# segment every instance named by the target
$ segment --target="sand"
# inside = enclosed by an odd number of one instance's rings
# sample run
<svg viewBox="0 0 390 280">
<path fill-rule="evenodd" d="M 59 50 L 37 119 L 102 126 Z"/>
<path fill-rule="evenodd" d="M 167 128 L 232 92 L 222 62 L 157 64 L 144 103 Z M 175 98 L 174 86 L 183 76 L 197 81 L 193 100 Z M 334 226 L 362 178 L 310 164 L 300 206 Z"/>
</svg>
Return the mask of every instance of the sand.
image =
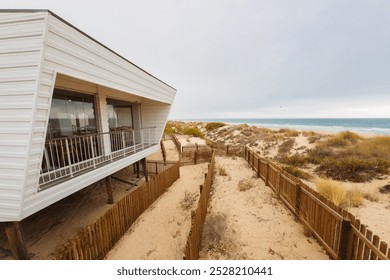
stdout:
<svg viewBox="0 0 390 280">
<path fill-rule="evenodd" d="M 202 247 L 200 254 L 200 259 L 270 259 L 274 260 L 287 259 L 294 259 L 299 260 L 306 259 L 319 260 L 330 259 L 324 250 L 313 237 L 305 236 L 304 226 L 296 221 L 291 213 L 273 194 L 272 190 L 263 183 L 247 165 L 244 159 L 240 158 L 235 159 L 222 157 L 216 157 L 216 169 L 223 168 L 228 175 L 222 176 L 217 173 L 212 189 L 212 196 L 210 201 L 203 234 Z M 248 190 L 239 190 L 240 181 L 249 179 Z"/>
<path fill-rule="evenodd" d="M 320 245 L 311 236 L 305 236 L 306 232 L 301 224 L 296 222 L 293 216 L 280 201 L 274 197 L 270 188 L 264 186 L 262 180 L 253 177 L 254 174 L 242 158 L 218 158 L 216 171 L 220 167 L 226 168 L 227 176 L 216 175 L 209 210 L 206 221 L 201 258 L 206 259 L 329 259 Z M 184 248 L 190 225 L 190 216 L 198 198 L 199 186 L 203 182 L 207 164 L 181 167 L 181 178 L 142 215 L 123 238 L 107 256 L 107 259 L 182 259 Z M 107 195 L 104 182 L 99 182 L 35 214 L 23 221 L 27 243 L 32 259 L 53 259 L 52 253 L 57 245 L 72 237 L 78 229 L 94 221 L 112 206 L 107 203 Z M 390 194 L 380 194 L 377 188 L 390 183 L 389 176 L 379 180 L 358 184 L 344 183 L 348 188 L 358 187 L 379 197 L 377 202 L 364 201 L 362 206 L 348 209 L 386 242 L 390 244 Z M 270 144 L 254 134 L 232 125 L 223 136 L 215 134 L 216 140 L 237 144 L 245 133 L 252 139 L 251 146 L 261 154 L 270 158 L 277 156 L 280 143 L 276 140 Z M 302 133 L 294 137 L 295 141 L 292 152 L 300 152 L 311 147 L 308 139 Z M 12 259 L 3 230 L 0 226 L 0 259 Z M 167 160 L 178 160 L 178 154 L 172 141 L 167 139 L 164 143 L 167 151 Z M 128 186 L 114 180 L 114 195 L 117 200 L 128 192 Z M 239 180 L 251 178 L 254 187 L 244 191 L 238 191 Z M 183 144 L 188 145 L 205 141 L 192 137 L 182 137 Z M 129 169 L 124 169 L 115 175 L 124 179 L 129 179 Z M 147 158 L 151 160 L 162 160 L 161 150 Z M 314 187 L 314 182 L 308 182 Z"/>
<path fill-rule="evenodd" d="M 114 260 L 182 260 L 184 251 L 191 225 L 191 211 L 196 209 L 198 198 L 199 200 L 199 185 L 203 184 L 204 180 L 204 173 L 207 172 L 207 163 L 190 166 L 185 166 L 180 168 L 180 178 L 149 208 L 141 215 L 129 230 L 123 237 L 107 255 L 105 259 Z"/>
</svg>

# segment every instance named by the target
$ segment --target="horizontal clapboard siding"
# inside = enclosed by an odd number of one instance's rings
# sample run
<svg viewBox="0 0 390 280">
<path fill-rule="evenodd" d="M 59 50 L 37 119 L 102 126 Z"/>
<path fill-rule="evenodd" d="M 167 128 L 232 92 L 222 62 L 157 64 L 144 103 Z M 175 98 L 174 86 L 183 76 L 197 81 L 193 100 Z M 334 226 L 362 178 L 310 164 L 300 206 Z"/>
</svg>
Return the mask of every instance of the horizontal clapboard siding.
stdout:
<svg viewBox="0 0 390 280">
<path fill-rule="evenodd" d="M 0 17 L 0 222 L 20 220 L 67 196 L 155 151 L 155 147 L 101 168 L 98 173 L 93 171 L 40 192 L 38 192 L 38 184 L 53 91 L 54 87 L 95 95 L 100 113 L 100 128 L 104 131 L 108 131 L 108 123 L 106 113 L 106 98 L 115 98 L 141 104 L 142 127 L 157 126 L 156 135 L 161 136 L 172 104 L 176 94 L 176 90 L 91 38 L 49 11 L 27 11 L 6 13 L 2 11 Z"/>
<path fill-rule="evenodd" d="M 130 93 L 143 97 L 172 104 L 176 90 L 158 80 L 104 47 L 52 15 L 49 20 L 49 27 L 46 40 L 45 61 L 46 66 L 54 68 L 57 72 L 111 88 Z"/>
<path fill-rule="evenodd" d="M 143 127 L 152 127 L 156 126 L 155 134 L 158 139 L 161 139 L 164 130 L 170 111 L 171 106 L 160 102 L 152 101 L 148 101 L 141 102 L 142 123 Z"/>
<path fill-rule="evenodd" d="M 40 51 L 42 47 L 46 13 L 0 13 L 0 222 L 20 220 L 27 163 L 32 126 L 33 110 L 36 97 L 37 85 L 41 55 Z"/>
</svg>

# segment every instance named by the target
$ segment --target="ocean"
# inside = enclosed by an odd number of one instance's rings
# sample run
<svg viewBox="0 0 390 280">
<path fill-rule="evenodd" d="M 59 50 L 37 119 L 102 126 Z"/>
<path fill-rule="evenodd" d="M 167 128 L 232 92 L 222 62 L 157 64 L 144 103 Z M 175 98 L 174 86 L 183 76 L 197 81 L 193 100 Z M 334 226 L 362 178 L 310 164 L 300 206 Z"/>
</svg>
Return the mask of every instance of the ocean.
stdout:
<svg viewBox="0 0 390 280">
<path fill-rule="evenodd" d="M 383 135 L 390 135 L 390 118 L 285 118 L 267 119 L 263 118 L 257 119 L 233 119 L 227 118 L 225 119 L 197 119 L 185 120 L 188 121 L 199 121 L 212 122 L 216 121 L 231 124 L 240 124 L 244 123 L 261 127 L 272 128 L 288 128 L 298 130 L 308 130 L 319 131 L 336 132 L 348 130 L 360 134 Z"/>
</svg>

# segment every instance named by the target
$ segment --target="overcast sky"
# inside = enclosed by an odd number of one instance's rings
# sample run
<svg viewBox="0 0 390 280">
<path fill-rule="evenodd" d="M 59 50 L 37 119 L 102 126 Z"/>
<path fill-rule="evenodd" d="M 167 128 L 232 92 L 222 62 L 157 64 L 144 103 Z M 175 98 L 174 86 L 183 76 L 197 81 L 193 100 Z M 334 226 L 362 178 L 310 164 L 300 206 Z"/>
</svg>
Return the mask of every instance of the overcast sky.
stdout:
<svg viewBox="0 0 390 280">
<path fill-rule="evenodd" d="M 1 8 L 47 8 L 139 66 L 177 89 L 177 93 L 170 119 L 198 118 L 236 118 L 329 117 L 390 117 L 390 0 L 254 0 L 250 1 L 178 0 L 107 0 L 103 1 L 69 0 L 0 0 Z"/>
</svg>

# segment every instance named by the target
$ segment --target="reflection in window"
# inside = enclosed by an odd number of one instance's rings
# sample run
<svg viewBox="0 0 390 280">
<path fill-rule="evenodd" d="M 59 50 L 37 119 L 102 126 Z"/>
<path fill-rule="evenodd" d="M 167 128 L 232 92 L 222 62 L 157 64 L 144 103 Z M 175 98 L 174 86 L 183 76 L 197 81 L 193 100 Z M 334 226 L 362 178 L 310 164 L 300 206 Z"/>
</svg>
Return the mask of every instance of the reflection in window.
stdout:
<svg viewBox="0 0 390 280">
<path fill-rule="evenodd" d="M 49 125 L 47 138 L 54 138 L 71 136 L 83 134 L 97 133 L 94 105 L 94 96 L 63 90 L 55 89 L 54 91 L 49 120 Z"/>
<path fill-rule="evenodd" d="M 133 127 L 132 107 L 132 103 L 127 102 L 118 100 L 111 99 L 107 99 L 107 110 L 109 127 L 110 131 L 114 130 L 127 129 L 132 129 Z"/>
</svg>

